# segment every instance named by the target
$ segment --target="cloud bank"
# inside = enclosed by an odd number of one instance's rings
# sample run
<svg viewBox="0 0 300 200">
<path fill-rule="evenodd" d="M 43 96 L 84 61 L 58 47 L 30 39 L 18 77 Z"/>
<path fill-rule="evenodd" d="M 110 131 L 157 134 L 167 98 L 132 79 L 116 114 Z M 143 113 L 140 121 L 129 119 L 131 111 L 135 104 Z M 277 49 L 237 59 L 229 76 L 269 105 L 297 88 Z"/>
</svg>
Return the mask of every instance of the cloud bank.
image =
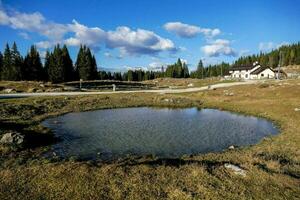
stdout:
<svg viewBox="0 0 300 200">
<path fill-rule="evenodd" d="M 191 38 L 195 37 L 199 34 L 202 34 L 207 37 L 214 37 L 220 34 L 222 32 L 218 29 L 202 28 L 198 26 L 193 25 L 185 24 L 181 22 L 169 22 L 164 25 L 165 30 L 174 33 L 180 37 L 185 38 Z"/>
<path fill-rule="evenodd" d="M 201 49 L 206 56 L 211 57 L 217 57 L 222 55 L 231 56 L 235 56 L 237 55 L 233 48 L 230 46 L 230 42 L 231 41 L 222 39 L 219 39 L 212 41 L 208 44 L 202 47 L 201 48 Z"/>
<path fill-rule="evenodd" d="M 14 29 L 22 31 L 23 35 L 29 33 L 36 33 L 46 38 L 45 40 L 36 43 L 37 47 L 46 49 L 51 47 L 58 43 L 62 43 L 71 46 L 77 46 L 84 44 L 90 47 L 95 51 L 100 50 L 101 46 L 106 46 L 107 48 L 120 50 L 121 55 L 151 55 L 166 51 L 175 52 L 177 49 L 172 41 L 162 37 L 151 31 L 142 29 L 132 30 L 128 27 L 124 26 L 117 27 L 116 30 L 110 31 L 106 31 L 98 27 L 89 27 L 78 22 L 79 21 L 74 20 L 69 24 L 62 24 L 53 22 L 48 20 L 39 12 L 31 13 L 23 13 L 15 11 L 9 12 L 2 7 L 0 7 L 0 25 L 8 26 Z"/>
</svg>

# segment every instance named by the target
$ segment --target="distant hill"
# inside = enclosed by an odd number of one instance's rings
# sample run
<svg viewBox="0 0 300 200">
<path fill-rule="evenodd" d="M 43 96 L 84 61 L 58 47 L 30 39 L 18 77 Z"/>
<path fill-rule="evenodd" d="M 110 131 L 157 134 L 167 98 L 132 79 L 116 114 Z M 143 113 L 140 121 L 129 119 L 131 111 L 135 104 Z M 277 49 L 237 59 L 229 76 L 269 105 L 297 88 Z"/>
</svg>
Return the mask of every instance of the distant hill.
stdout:
<svg viewBox="0 0 300 200">
<path fill-rule="evenodd" d="M 272 50 L 271 52 L 267 53 L 262 53 L 255 55 L 245 56 L 241 57 L 234 62 L 233 66 L 248 66 L 257 61 L 263 66 L 266 66 L 274 68 L 278 66 L 279 63 L 282 67 L 286 65 L 288 69 L 290 65 L 291 66 L 300 65 L 300 42 L 294 44 L 281 46 L 280 48 Z"/>
</svg>

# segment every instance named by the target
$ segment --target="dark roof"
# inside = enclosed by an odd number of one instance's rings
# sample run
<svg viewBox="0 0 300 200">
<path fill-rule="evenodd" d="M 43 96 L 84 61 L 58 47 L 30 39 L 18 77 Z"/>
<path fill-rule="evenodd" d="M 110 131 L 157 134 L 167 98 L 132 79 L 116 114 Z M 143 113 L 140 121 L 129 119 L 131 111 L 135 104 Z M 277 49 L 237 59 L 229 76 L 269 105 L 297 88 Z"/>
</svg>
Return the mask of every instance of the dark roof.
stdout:
<svg viewBox="0 0 300 200">
<path fill-rule="evenodd" d="M 250 70 L 255 67 L 251 65 L 252 66 L 241 66 L 233 67 L 229 70 L 234 70 L 232 71 L 239 70 Z"/>
<path fill-rule="evenodd" d="M 260 73 L 266 69 L 269 69 L 273 71 L 271 68 L 267 67 L 259 67 L 259 68 L 250 73 L 251 74 L 255 74 L 256 75 Z"/>
<path fill-rule="evenodd" d="M 254 64 L 256 65 L 249 65 L 235 66 L 230 69 L 231 70 L 250 70 L 257 66 L 258 65 L 260 64 L 258 63 Z"/>
</svg>

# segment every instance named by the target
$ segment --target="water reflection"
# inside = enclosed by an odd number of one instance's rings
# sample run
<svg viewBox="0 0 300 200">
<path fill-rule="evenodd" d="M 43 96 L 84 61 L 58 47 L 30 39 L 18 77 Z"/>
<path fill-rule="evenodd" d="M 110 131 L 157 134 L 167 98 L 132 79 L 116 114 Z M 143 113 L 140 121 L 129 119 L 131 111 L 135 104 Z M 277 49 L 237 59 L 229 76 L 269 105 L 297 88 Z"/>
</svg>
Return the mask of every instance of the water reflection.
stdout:
<svg viewBox="0 0 300 200">
<path fill-rule="evenodd" d="M 157 109 L 145 107 L 141 108 L 132 108 L 112 109 L 68 114 L 55 118 L 49 119 L 43 122 L 44 125 L 52 129 L 56 135 L 62 138 L 62 142 L 53 145 L 52 149 L 58 156 L 65 157 L 75 156 L 83 159 L 100 157 L 104 159 L 123 156 L 128 154 L 141 155 L 153 154 L 162 157 L 179 157 L 186 154 L 193 154 L 220 151 L 231 145 L 240 146 L 254 144 L 264 137 L 278 132 L 271 122 L 264 119 L 236 114 L 229 112 L 212 109 L 204 109 L 198 110 L 197 108 L 177 109 Z"/>
</svg>

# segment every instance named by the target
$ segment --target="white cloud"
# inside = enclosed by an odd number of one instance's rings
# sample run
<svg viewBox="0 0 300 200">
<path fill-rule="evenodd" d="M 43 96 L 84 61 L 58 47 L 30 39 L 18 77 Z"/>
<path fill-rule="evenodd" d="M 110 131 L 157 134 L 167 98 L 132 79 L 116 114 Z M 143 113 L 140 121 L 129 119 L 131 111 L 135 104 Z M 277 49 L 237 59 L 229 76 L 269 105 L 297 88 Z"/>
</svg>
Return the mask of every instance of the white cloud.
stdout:
<svg viewBox="0 0 300 200">
<path fill-rule="evenodd" d="M 220 34 L 222 32 L 218 29 L 202 28 L 198 26 L 186 24 L 179 22 L 169 22 L 165 24 L 164 27 L 167 31 L 174 33 L 179 36 L 185 38 L 190 38 L 195 37 L 199 34 L 201 33 L 205 35 L 207 37 L 214 37 Z"/>
<path fill-rule="evenodd" d="M 98 27 L 89 27 L 79 23 L 74 19 L 71 24 L 61 24 L 52 22 L 45 19 L 43 15 L 38 12 L 32 13 L 23 13 L 15 11 L 11 12 L 7 12 L 4 8 L 0 7 L 0 25 L 7 25 L 14 29 L 21 30 L 24 32 L 34 32 L 46 37 L 46 40 L 38 42 L 36 44 L 38 48 L 50 48 L 57 43 L 63 43 L 72 46 L 77 46 L 84 44 L 96 51 L 98 51 L 102 45 L 112 49 L 116 48 L 120 50 L 120 55 L 116 58 L 121 58 L 126 55 L 154 55 L 164 51 L 175 52 L 177 49 L 171 40 L 162 37 L 151 31 L 142 29 L 132 30 L 128 27 L 122 26 L 118 27 L 115 31 L 109 31 L 107 32 Z"/>
<path fill-rule="evenodd" d="M 284 45 L 288 45 L 289 44 L 288 42 L 284 42 L 277 44 L 273 42 L 260 42 L 259 45 L 259 50 L 262 51 L 267 52 L 265 51 L 270 51 L 274 49 L 276 49 Z"/>
<path fill-rule="evenodd" d="M 147 69 L 151 71 L 161 71 L 161 69 L 163 66 L 165 70 L 167 66 L 167 64 L 159 61 L 155 61 L 157 62 L 152 62 L 148 65 Z"/>
<path fill-rule="evenodd" d="M 217 57 L 221 55 L 232 56 L 236 56 L 236 52 L 234 50 L 230 45 L 230 41 L 222 39 L 218 39 L 214 41 L 212 41 L 207 45 L 203 46 L 201 49 L 204 53 L 206 56 L 213 57 Z"/>
<path fill-rule="evenodd" d="M 37 48 L 47 49 L 50 48 L 56 44 L 54 43 L 52 43 L 48 41 L 41 41 L 34 44 L 38 47 Z"/>
<path fill-rule="evenodd" d="M 0 24 L 3 25 L 7 25 L 14 29 L 22 30 L 32 32 L 36 32 L 42 35 L 52 39 L 56 39 L 57 40 L 62 38 L 68 31 L 68 27 L 62 24 L 59 24 L 48 21 L 41 14 L 37 12 L 29 14 L 25 13 L 21 13 L 16 11 L 9 13 L 4 10 L 0 10 Z"/>
<path fill-rule="evenodd" d="M 69 31 L 74 33 L 74 37 L 70 37 L 70 38 L 64 40 L 64 43 L 71 46 L 79 46 L 80 44 L 84 44 L 94 49 L 95 50 L 99 50 L 101 43 L 103 43 L 106 37 L 106 32 L 101 29 L 97 27 L 94 27 L 90 28 L 84 25 L 79 23 L 75 20 L 72 20 L 73 24 L 70 24 L 68 25 Z"/>
<path fill-rule="evenodd" d="M 105 57 L 112 58 L 113 56 L 111 53 L 107 52 L 105 52 L 104 55 Z"/>
<path fill-rule="evenodd" d="M 162 51 L 173 51 L 176 49 L 174 44 L 171 40 L 163 38 L 154 33 L 154 32 L 142 29 L 137 29 L 135 32 L 128 27 L 123 26 L 118 28 L 114 31 L 107 31 L 106 46 L 109 48 L 116 48 L 120 49 L 121 55 L 131 55 L 150 54 L 154 54 L 158 53 Z"/>
<path fill-rule="evenodd" d="M 25 32 L 20 32 L 19 35 L 26 40 L 29 40 L 30 38 L 29 34 Z"/>
</svg>

